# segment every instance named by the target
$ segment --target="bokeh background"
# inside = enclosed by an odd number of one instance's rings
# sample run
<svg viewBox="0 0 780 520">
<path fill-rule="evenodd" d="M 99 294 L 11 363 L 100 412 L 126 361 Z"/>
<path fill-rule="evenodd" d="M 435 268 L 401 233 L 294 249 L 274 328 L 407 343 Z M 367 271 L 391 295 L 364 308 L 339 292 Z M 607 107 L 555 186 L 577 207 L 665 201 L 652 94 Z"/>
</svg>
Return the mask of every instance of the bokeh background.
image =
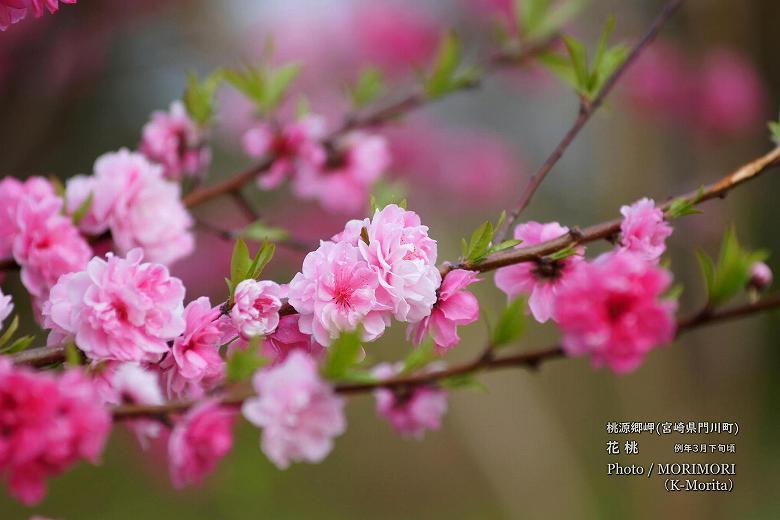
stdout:
<svg viewBox="0 0 780 520">
<path fill-rule="evenodd" d="M 486 390 L 453 393 L 443 429 L 418 442 L 400 439 L 375 414 L 370 395 L 353 399 L 348 408 L 349 428 L 325 463 L 277 471 L 258 450 L 258 432 L 244 423 L 237 429 L 236 448 L 201 489 L 173 492 L 161 452 L 142 453 L 131 437 L 119 427 L 99 469 L 83 465 L 50 483 L 48 499 L 31 511 L 0 495 L 0 519 L 28 518 L 33 512 L 68 520 L 158 518 L 218 519 L 293 518 L 738 518 L 780 518 L 780 380 L 779 319 L 763 316 L 698 331 L 651 355 L 637 373 L 620 377 L 590 368 L 584 359 L 550 363 L 536 373 L 510 371 L 482 376 Z M 302 60 L 306 67 L 300 86 L 315 109 L 337 121 L 345 107 L 343 89 L 367 62 L 380 65 L 400 92 L 430 58 L 441 30 L 455 26 L 472 58 L 489 52 L 494 22 L 509 3 L 498 0 L 333 0 L 219 1 L 85 0 L 54 15 L 24 22 L 0 34 L 0 173 L 11 175 L 53 174 L 63 178 L 88 171 L 99 154 L 138 143 L 140 129 L 153 110 L 162 109 L 182 94 L 186 72 L 255 61 L 272 34 L 278 57 Z M 647 194 L 660 200 L 714 179 L 769 149 L 765 122 L 776 117 L 779 103 L 780 4 L 775 0 L 689 0 L 555 169 L 524 217 L 585 225 L 616 216 L 620 206 Z M 478 90 L 449 97 L 386 129 L 395 157 L 388 178 L 430 226 L 443 259 L 456 259 L 460 238 L 515 199 L 528 175 L 549 153 L 577 112 L 576 97 L 542 70 L 532 69 L 493 76 Z M 694 254 L 695 246 L 715 253 L 724 227 L 734 221 L 744 245 L 780 251 L 777 197 L 780 182 L 777 171 L 680 221 L 670 241 L 672 268 L 685 287 L 681 308 L 694 311 L 703 300 Z M 608 462 L 636 463 L 708 461 L 738 464 L 732 494 L 668 494 L 659 479 L 605 476 Z M 729 421 L 741 424 L 739 437 L 619 437 L 639 439 L 639 455 L 608 457 L 606 421 Z M 310 240 L 330 236 L 351 215 L 327 215 L 316 205 L 294 200 L 286 190 L 262 194 L 252 187 L 245 190 L 268 220 Z M 662 5 L 659 1 L 592 0 L 570 31 L 592 43 L 609 13 L 617 16 L 617 39 L 636 42 Z M 174 266 L 192 298 L 203 294 L 222 300 L 231 244 L 200 232 L 198 253 Z M 249 164 L 237 145 L 247 106 L 227 90 L 222 97 L 210 181 L 225 177 Z M 223 198 L 197 210 L 197 216 L 228 227 L 242 225 L 241 211 Z M 736 455 L 674 455 L 674 442 L 714 442 L 736 442 Z M 398 359 L 409 349 L 398 326 L 370 349 L 372 359 Z M 484 323 L 465 328 L 462 343 L 451 355 L 453 361 L 474 355 L 486 335 Z M 289 280 L 302 259 L 299 251 L 280 252 L 267 273 L 280 282 Z M 499 310 L 505 302 L 487 274 L 476 290 L 487 313 Z M 552 326 L 532 327 L 517 348 L 530 349 L 556 339 Z M 22 309 L 27 307 L 14 275 L 3 281 Z"/>
</svg>

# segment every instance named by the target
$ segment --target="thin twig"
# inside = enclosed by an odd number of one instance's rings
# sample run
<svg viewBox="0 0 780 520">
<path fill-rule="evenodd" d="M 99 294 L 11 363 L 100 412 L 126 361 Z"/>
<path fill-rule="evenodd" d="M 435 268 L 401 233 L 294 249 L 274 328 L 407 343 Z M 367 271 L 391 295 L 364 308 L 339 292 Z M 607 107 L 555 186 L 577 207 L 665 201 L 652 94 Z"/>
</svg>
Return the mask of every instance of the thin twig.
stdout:
<svg viewBox="0 0 780 520">
<path fill-rule="evenodd" d="M 557 163 L 591 117 L 598 109 L 629 67 L 655 38 L 661 29 L 685 0 L 672 0 L 664 8 L 641 40 L 634 46 L 624 62 L 610 76 L 592 101 L 582 101 L 580 107 L 577 118 L 556 147 L 539 168 L 529 179 L 515 207 L 508 212 L 505 222 L 497 231 L 495 237 L 497 243 L 503 241 L 507 235 L 508 231 L 522 212 L 526 208 L 548 174 Z"/>
</svg>

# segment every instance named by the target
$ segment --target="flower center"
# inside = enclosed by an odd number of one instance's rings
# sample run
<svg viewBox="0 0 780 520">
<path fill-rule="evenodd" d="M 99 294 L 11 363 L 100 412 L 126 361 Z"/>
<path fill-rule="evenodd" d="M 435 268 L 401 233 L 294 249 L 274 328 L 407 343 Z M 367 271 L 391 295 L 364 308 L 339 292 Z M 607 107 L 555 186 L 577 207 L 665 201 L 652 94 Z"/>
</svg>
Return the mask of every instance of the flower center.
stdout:
<svg viewBox="0 0 780 520">
<path fill-rule="evenodd" d="M 535 267 L 531 272 L 534 277 L 540 280 L 548 280 L 553 281 L 557 280 L 561 277 L 565 264 L 562 260 L 552 260 L 547 258 L 543 258 L 535 262 Z"/>
</svg>

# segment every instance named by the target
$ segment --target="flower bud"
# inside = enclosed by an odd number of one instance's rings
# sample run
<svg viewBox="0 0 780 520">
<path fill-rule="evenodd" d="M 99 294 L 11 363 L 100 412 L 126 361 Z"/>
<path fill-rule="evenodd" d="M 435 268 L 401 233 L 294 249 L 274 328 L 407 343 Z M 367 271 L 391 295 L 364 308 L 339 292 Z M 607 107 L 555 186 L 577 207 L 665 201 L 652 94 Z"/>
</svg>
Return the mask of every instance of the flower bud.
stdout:
<svg viewBox="0 0 780 520">
<path fill-rule="evenodd" d="M 771 269 L 763 262 L 755 262 L 751 267 L 751 277 L 748 283 L 748 287 L 761 291 L 767 288 L 772 283 L 773 275 Z"/>
</svg>

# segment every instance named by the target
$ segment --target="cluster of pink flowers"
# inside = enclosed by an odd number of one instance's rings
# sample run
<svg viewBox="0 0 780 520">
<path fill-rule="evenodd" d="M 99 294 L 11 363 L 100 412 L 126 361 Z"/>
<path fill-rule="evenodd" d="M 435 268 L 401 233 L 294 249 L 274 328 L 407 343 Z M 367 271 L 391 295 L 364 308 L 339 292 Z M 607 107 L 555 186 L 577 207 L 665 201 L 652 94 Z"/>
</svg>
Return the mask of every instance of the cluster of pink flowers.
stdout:
<svg viewBox="0 0 780 520">
<path fill-rule="evenodd" d="M 21 268 L 22 282 L 33 297 L 37 310 L 48 296 L 50 288 L 55 284 L 61 275 L 83 269 L 91 255 L 91 249 L 80 234 L 70 218 L 62 214 L 63 202 L 56 194 L 50 182 L 40 177 L 34 177 L 23 183 L 13 178 L 6 178 L 0 181 L 0 259 L 12 258 Z"/>
<path fill-rule="evenodd" d="M 442 417 L 446 413 L 448 405 L 446 390 L 433 386 L 419 386 L 398 392 L 387 388 L 381 388 L 375 391 L 376 407 L 378 413 L 385 418 L 398 433 L 405 436 L 421 439 L 426 430 L 434 431 L 440 429 Z M 373 374 L 380 379 L 388 379 L 398 374 L 401 367 L 388 364 L 380 364 L 374 368 Z"/>
<path fill-rule="evenodd" d="M 344 400 L 335 395 L 331 387 L 319 378 L 316 362 L 303 352 L 295 351 L 282 363 L 260 371 L 254 376 L 253 384 L 258 396 L 244 402 L 242 411 L 245 418 L 262 429 L 261 449 L 278 468 L 284 469 L 295 461 L 321 462 L 333 448 L 333 438 L 345 432 Z"/>
<path fill-rule="evenodd" d="M 59 3 L 68 4 L 75 4 L 78 0 L 0 0 L 0 31 L 4 31 L 11 25 L 24 19 L 30 10 L 37 19 L 42 16 L 46 10 L 53 14 L 59 10 Z"/>
<path fill-rule="evenodd" d="M 59 376 L 13 367 L 8 360 L 0 358 L 0 476 L 7 481 L 11 494 L 24 503 L 30 505 L 39 502 L 45 494 L 45 479 L 62 473 L 82 458 L 96 464 L 102 452 L 111 424 L 111 417 L 101 405 L 95 389 L 91 383 L 80 371 L 72 369 Z"/>
<path fill-rule="evenodd" d="M 82 231 L 97 235 L 109 229 L 119 253 L 124 254 L 136 247 L 143 248 L 145 256 L 151 261 L 169 264 L 190 254 L 194 247 L 194 239 L 190 229 L 194 223 L 181 201 L 181 189 L 179 185 L 164 179 L 162 167 L 152 163 L 143 155 L 122 149 L 117 152 L 104 154 L 96 160 L 93 177 L 77 176 L 68 181 L 66 191 L 67 210 L 74 211 L 92 194 L 92 203 L 80 224 Z"/>
<path fill-rule="evenodd" d="M 381 336 L 393 316 L 399 321 L 414 324 L 429 316 L 437 299 L 436 292 L 441 282 L 441 276 L 436 265 L 437 243 L 428 236 L 428 227 L 421 224 L 418 214 L 391 204 L 375 213 L 372 219 L 350 221 L 343 232 L 330 241 L 323 242 L 317 250 L 308 254 L 303 263 L 303 270 L 294 277 L 289 286 L 289 302 L 301 315 L 299 323 L 301 332 L 312 335 L 318 343 L 326 347 L 343 331 L 353 330 L 362 324 L 364 341 L 371 341 Z"/>
<path fill-rule="evenodd" d="M 97 256 L 90 260 L 85 270 L 63 276 L 52 290 L 50 300 L 45 304 L 43 312 L 47 326 L 60 335 L 74 338 L 77 345 L 91 360 L 143 361 L 156 362 L 169 350 L 168 342 L 173 340 L 185 330 L 183 311 L 184 286 L 180 280 L 170 276 L 167 268 L 161 264 L 142 263 L 142 250 L 136 249 L 129 252 L 126 259 L 108 254 L 105 261 Z"/>
<path fill-rule="evenodd" d="M 203 175 L 211 160 L 211 152 L 205 142 L 202 130 L 190 117 L 182 101 L 176 101 L 171 104 L 168 112 L 157 111 L 152 114 L 151 119 L 142 129 L 142 137 L 139 149 L 148 159 L 161 165 L 164 169 L 164 175 L 168 180 L 179 181 L 186 177 L 198 177 Z"/>
</svg>

